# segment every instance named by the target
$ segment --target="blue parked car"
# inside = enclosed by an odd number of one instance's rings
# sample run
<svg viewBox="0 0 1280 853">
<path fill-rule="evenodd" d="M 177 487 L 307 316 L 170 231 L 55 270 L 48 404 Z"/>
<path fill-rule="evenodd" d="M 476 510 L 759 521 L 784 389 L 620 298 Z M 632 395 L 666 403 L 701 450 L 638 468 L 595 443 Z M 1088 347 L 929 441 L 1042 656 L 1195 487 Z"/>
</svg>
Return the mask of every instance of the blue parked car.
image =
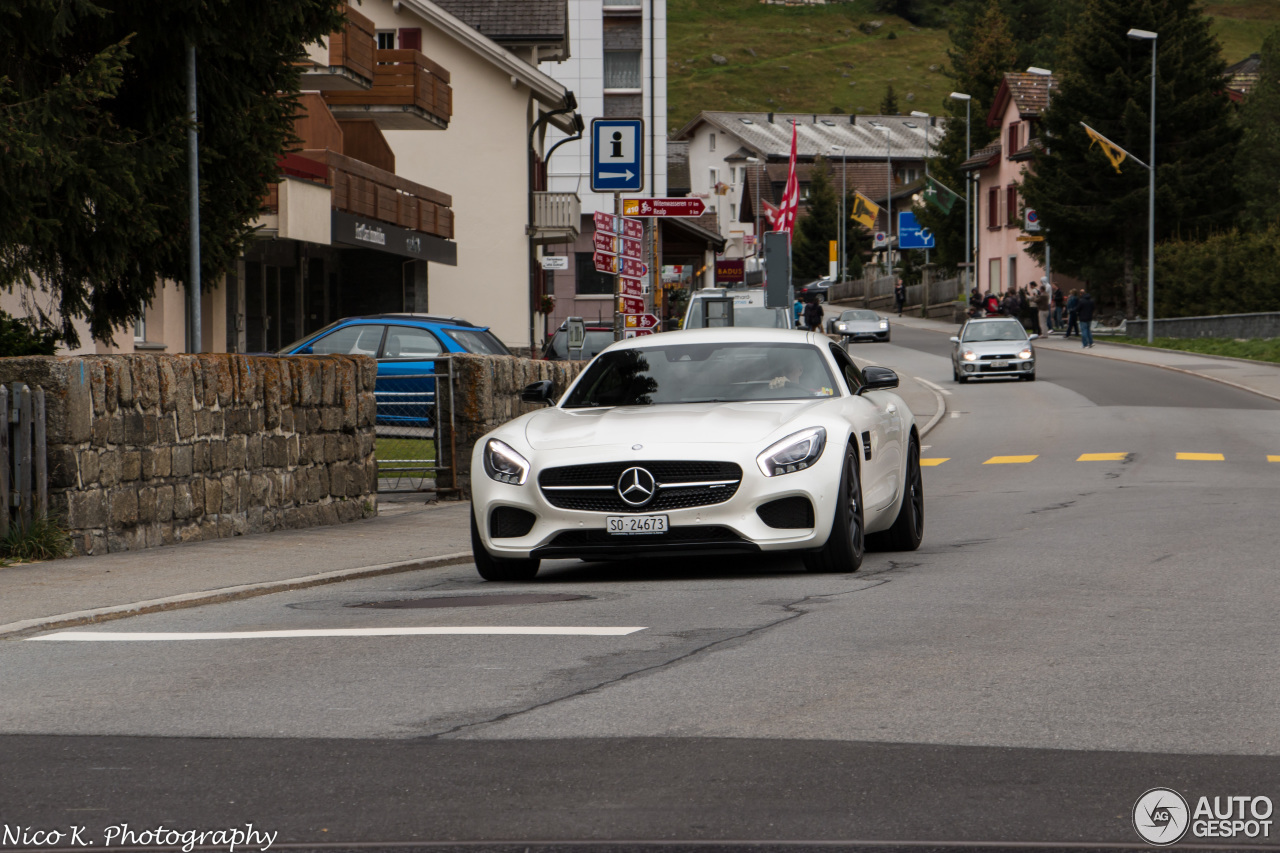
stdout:
<svg viewBox="0 0 1280 853">
<path fill-rule="evenodd" d="M 434 426 L 435 387 L 436 357 L 450 353 L 511 354 L 505 345 L 488 329 L 455 317 L 405 313 L 362 316 L 340 320 L 281 350 L 280 355 L 337 354 L 361 354 L 377 357 L 378 367 L 375 388 L 378 424 L 423 427 Z"/>
</svg>

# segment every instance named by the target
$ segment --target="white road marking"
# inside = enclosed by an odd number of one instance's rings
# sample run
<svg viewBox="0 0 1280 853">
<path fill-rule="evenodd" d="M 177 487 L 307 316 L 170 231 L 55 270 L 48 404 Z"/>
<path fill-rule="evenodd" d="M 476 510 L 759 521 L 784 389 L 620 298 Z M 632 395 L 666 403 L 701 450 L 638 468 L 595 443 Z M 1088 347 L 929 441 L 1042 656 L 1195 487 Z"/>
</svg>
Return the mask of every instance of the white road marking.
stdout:
<svg viewBox="0 0 1280 853">
<path fill-rule="evenodd" d="M 472 626 L 453 627 L 336 628 L 226 632 L 141 632 L 65 631 L 28 638 L 29 641 L 98 642 L 171 641 L 246 639 L 277 639 L 335 637 L 372 637 L 426 635 L 533 635 L 556 636 L 622 636 L 645 630 L 644 627 Z"/>
<path fill-rule="evenodd" d="M 939 386 L 932 382 L 921 377 L 913 377 L 918 381 L 935 390 L 945 395 L 952 396 L 952 392 Z"/>
<path fill-rule="evenodd" d="M 958 412 L 951 412 L 950 415 L 951 418 L 958 418 L 960 417 L 962 413 Z"/>
</svg>

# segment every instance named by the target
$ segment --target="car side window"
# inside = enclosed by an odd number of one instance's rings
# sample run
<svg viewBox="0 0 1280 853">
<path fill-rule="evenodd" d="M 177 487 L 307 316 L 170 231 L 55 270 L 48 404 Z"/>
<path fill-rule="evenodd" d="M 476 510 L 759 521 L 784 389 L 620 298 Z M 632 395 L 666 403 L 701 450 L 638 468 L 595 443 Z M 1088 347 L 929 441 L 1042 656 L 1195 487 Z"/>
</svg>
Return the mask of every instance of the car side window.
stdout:
<svg viewBox="0 0 1280 853">
<path fill-rule="evenodd" d="M 313 354 L 350 354 L 377 355 L 385 326 L 378 324 L 362 324 L 343 327 L 313 342 L 310 346 Z"/>
<path fill-rule="evenodd" d="M 399 326 L 389 326 L 383 351 L 382 358 L 418 358 L 434 356 L 443 353 L 443 348 L 439 340 L 430 332 L 422 328 Z"/>
<path fill-rule="evenodd" d="M 858 390 L 867 383 L 861 371 L 848 353 L 840 346 L 834 343 L 829 346 L 835 358 L 841 374 L 850 393 L 857 394 Z"/>
</svg>

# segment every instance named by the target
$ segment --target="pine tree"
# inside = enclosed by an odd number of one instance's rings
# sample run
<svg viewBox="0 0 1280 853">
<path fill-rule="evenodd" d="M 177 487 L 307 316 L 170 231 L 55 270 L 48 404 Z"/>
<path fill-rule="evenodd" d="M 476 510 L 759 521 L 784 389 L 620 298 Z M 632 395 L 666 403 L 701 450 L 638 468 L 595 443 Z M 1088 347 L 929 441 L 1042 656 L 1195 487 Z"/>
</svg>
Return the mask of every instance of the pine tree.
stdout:
<svg viewBox="0 0 1280 853">
<path fill-rule="evenodd" d="M 1245 100 L 1241 116 L 1243 132 L 1237 159 L 1237 184 L 1243 200 L 1241 223 L 1246 228 L 1259 229 L 1280 220 L 1280 28 L 1275 28 L 1264 40 L 1260 57 L 1260 73 L 1258 81 Z"/>
<path fill-rule="evenodd" d="M 829 163 L 825 158 L 816 157 L 811 170 L 804 216 L 798 220 L 792 250 L 794 277 L 798 282 L 828 276 L 830 269 L 830 241 L 836 240 L 838 232 L 838 195 L 832 188 L 829 177 Z"/>
<path fill-rule="evenodd" d="M 208 4 L 174 3 L 162 0 L 9 0 L 0 26 L 0 152 L 0 288 L 30 287 L 31 275 L 38 279 L 50 318 L 71 345 L 79 343 L 72 319 L 85 319 L 95 340 L 110 340 L 115 328 L 141 315 L 159 280 L 187 281 L 188 203 L 186 137 L 186 44 L 194 43 L 197 54 L 200 146 L 202 278 L 217 280 L 238 254 L 276 172 L 276 159 L 291 145 L 302 48 L 341 26 L 341 0 L 293 0 L 287 3 L 229 0 Z"/>
<path fill-rule="evenodd" d="M 1151 43 L 1125 37 L 1131 27 L 1159 33 L 1156 121 L 1156 239 L 1202 234 L 1229 224 L 1236 210 L 1232 174 L 1238 136 L 1221 83 L 1225 66 L 1207 20 L 1192 0 L 1089 0 L 1055 70 L 1058 85 L 1043 121 L 1049 148 L 1038 153 L 1021 187 L 1028 206 L 1036 209 L 1052 243 L 1054 270 L 1087 280 L 1104 301 L 1122 302 L 1127 317 L 1137 315 L 1137 264 L 1146 260 L 1148 171 L 1130 160 L 1118 175 L 1079 125 L 1082 120 L 1145 162 L 1149 147 Z"/>
<path fill-rule="evenodd" d="M 886 91 L 879 108 L 879 115 L 898 115 L 900 109 L 896 95 L 892 83 L 886 85 Z"/>
</svg>

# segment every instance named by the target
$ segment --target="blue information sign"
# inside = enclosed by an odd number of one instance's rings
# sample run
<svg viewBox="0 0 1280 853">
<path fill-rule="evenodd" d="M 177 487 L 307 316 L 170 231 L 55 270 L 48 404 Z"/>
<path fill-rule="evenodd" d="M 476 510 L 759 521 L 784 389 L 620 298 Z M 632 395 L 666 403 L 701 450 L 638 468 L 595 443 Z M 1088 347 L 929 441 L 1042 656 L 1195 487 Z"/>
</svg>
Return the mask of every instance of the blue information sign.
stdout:
<svg viewBox="0 0 1280 853">
<path fill-rule="evenodd" d="M 591 129 L 592 166 L 591 187 L 593 192 L 638 192 L 644 188 L 644 119 L 593 119 Z"/>
<path fill-rule="evenodd" d="M 934 235 L 928 230 L 921 227 L 912 212 L 900 212 L 898 226 L 898 249 L 933 249 L 935 245 Z"/>
</svg>

